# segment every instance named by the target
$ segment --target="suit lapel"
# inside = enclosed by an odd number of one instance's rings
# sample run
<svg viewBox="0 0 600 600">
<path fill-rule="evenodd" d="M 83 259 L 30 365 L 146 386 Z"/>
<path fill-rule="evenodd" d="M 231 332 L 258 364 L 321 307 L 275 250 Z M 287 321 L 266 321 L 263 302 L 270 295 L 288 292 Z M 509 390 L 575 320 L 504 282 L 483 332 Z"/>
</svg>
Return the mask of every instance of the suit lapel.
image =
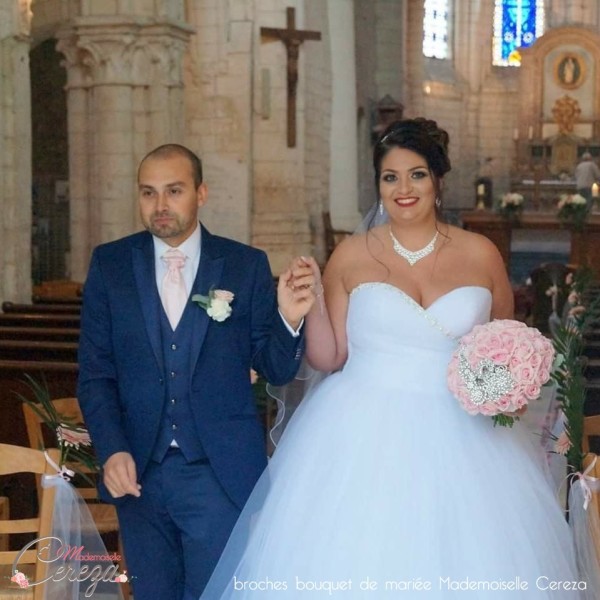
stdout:
<svg viewBox="0 0 600 600">
<path fill-rule="evenodd" d="M 160 329 L 160 297 L 156 285 L 156 280 L 154 256 L 154 248 L 152 237 L 149 233 L 147 236 L 143 236 L 139 245 L 132 248 L 133 270 L 147 333 L 160 370 L 163 371 L 163 364 Z"/>
<path fill-rule="evenodd" d="M 202 225 L 201 240 L 201 253 L 198 271 L 192 290 L 192 294 L 199 294 L 207 296 L 211 289 L 218 289 L 224 264 L 224 258 L 220 255 L 218 242 Z M 211 319 L 204 309 L 195 304 L 191 307 L 192 313 L 192 339 L 190 353 L 190 364 L 192 372 L 194 371 Z"/>
</svg>

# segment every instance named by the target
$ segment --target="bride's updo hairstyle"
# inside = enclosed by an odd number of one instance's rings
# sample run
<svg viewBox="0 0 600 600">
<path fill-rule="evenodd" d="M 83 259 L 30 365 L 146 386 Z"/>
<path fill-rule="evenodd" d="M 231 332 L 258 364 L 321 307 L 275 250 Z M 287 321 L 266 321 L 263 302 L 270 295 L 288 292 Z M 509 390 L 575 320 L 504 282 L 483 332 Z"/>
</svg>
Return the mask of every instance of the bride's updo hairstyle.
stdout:
<svg viewBox="0 0 600 600">
<path fill-rule="evenodd" d="M 438 127 L 435 121 L 420 117 L 413 119 L 406 119 L 394 122 L 387 127 L 375 145 L 373 153 L 373 162 L 375 173 L 376 189 L 379 189 L 379 183 L 381 175 L 381 165 L 384 158 L 391 149 L 398 148 L 410 150 L 423 157 L 426 161 L 430 171 L 434 176 L 436 188 L 439 194 L 439 181 L 451 168 L 448 152 L 449 137 L 446 131 Z"/>
</svg>

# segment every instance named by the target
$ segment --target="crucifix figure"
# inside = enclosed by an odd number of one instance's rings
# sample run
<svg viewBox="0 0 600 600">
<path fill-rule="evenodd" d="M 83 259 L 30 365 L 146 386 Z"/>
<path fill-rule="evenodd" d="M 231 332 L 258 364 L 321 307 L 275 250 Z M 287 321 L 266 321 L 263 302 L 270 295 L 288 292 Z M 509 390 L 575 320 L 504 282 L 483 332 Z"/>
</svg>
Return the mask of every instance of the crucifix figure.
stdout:
<svg viewBox="0 0 600 600">
<path fill-rule="evenodd" d="M 287 143 L 288 147 L 296 147 L 296 94 L 298 78 L 298 62 L 300 45 L 306 40 L 321 40 L 321 32 L 297 30 L 295 26 L 295 8 L 291 7 L 287 7 L 286 11 L 287 17 L 287 29 L 282 29 L 265 27 L 261 27 L 261 36 L 280 40 L 286 46 L 287 56 Z"/>
</svg>

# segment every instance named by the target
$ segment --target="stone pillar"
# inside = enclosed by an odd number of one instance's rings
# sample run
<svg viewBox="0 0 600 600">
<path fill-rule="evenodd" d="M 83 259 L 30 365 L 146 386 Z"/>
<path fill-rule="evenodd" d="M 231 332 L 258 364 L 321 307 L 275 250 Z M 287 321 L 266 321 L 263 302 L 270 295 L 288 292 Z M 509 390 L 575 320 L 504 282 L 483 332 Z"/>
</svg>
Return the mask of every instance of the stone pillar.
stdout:
<svg viewBox="0 0 600 600">
<path fill-rule="evenodd" d="M 30 42 L 29 38 L 31 19 L 30 0 L 0 0 L 0 224 L 0 237 L 2 244 L 0 255 L 0 300 L 9 300 L 19 302 L 31 302 L 31 117 L 29 60 Z"/>
<path fill-rule="evenodd" d="M 68 78 L 67 82 L 71 197 L 71 271 L 73 280 L 84 280 L 91 252 L 96 245 L 125 236 L 140 228 L 136 200 L 136 173 L 138 164 L 144 154 L 159 144 L 181 141 L 184 124 L 182 105 L 182 67 L 183 54 L 192 30 L 183 24 L 133 18 L 128 16 L 101 17 L 88 16 L 79 18 L 69 28 L 59 32 L 57 49 L 65 55 Z"/>
<path fill-rule="evenodd" d="M 332 99 L 330 148 L 331 172 L 329 189 L 330 209 L 333 226 L 339 229 L 354 230 L 361 220 L 358 198 L 359 187 L 358 180 L 357 113 L 356 90 L 356 68 L 354 34 L 354 10 L 352 0 L 344 0 L 334 3 L 328 3 L 331 44 L 332 78 Z"/>
</svg>

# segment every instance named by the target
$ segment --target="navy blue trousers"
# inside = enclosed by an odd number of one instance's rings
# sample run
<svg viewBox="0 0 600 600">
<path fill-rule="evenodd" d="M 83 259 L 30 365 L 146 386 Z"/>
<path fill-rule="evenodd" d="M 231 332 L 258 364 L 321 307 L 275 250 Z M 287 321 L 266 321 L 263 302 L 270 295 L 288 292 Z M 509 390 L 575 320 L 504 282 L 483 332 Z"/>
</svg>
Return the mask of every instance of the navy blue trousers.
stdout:
<svg viewBox="0 0 600 600">
<path fill-rule="evenodd" d="M 136 600 L 198 600 L 218 560 L 240 512 L 223 490 L 207 460 L 188 463 L 178 449 L 170 449 L 161 463 L 150 462 L 141 482 L 141 498 L 130 496 L 118 503 L 117 508 L 128 573 Z"/>
</svg>

